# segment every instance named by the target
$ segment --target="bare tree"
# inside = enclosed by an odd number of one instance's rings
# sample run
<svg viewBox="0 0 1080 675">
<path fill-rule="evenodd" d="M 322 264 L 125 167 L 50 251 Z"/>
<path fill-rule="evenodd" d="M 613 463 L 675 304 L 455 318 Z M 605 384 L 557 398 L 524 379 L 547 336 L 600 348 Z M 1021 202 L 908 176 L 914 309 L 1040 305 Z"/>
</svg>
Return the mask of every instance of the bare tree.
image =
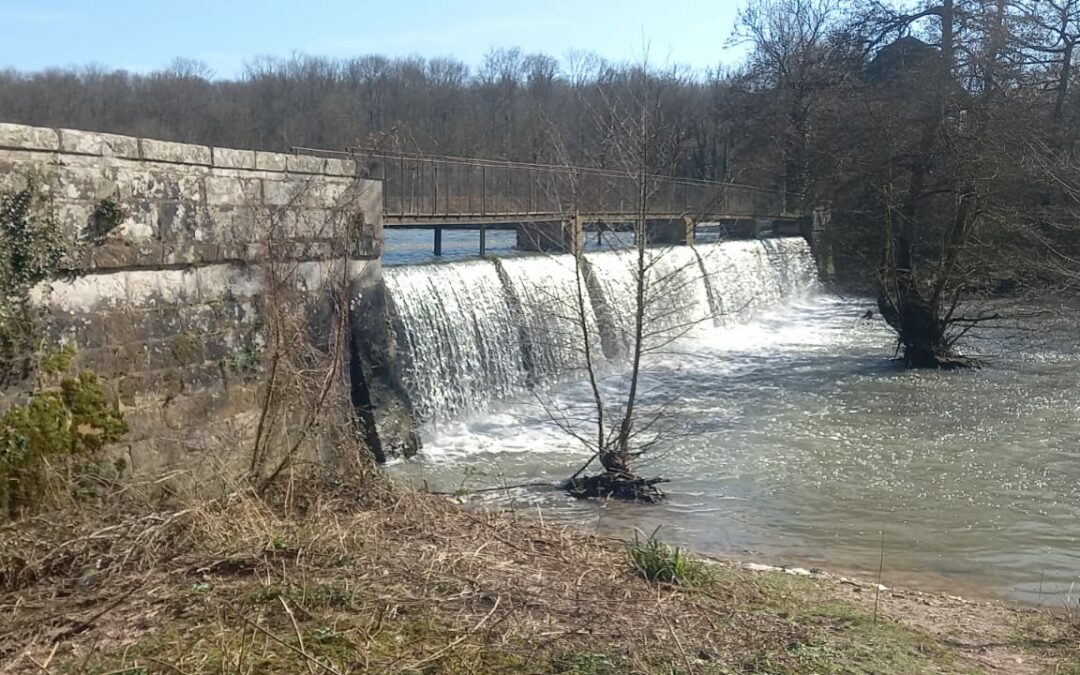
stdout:
<svg viewBox="0 0 1080 675">
<path fill-rule="evenodd" d="M 1015 4 L 1019 14 L 1017 36 L 1020 50 L 1025 53 L 1024 62 L 1039 72 L 1045 72 L 1049 79 L 1053 93 L 1052 124 L 1054 144 L 1061 150 L 1069 150 L 1064 146 L 1072 142 L 1071 135 L 1067 133 L 1066 114 L 1069 102 L 1070 85 L 1074 76 L 1074 58 L 1077 45 L 1080 41 L 1080 0 L 1020 0 Z"/>
<path fill-rule="evenodd" d="M 632 302 L 627 316 L 612 317 L 614 307 L 596 308 L 604 293 L 582 245 L 573 247 L 574 297 L 566 315 L 576 331 L 591 396 L 591 412 L 569 411 L 544 402 L 549 416 L 590 450 L 590 460 L 567 481 L 566 488 L 574 496 L 653 501 L 661 500 L 660 478 L 644 478 L 638 474 L 638 459 L 658 452 L 666 437 L 662 424 L 667 415 L 666 404 L 642 403 L 642 375 L 649 358 L 664 352 L 702 321 L 712 321 L 712 316 L 686 317 L 687 284 L 702 283 L 700 262 L 695 258 L 688 264 L 670 263 L 671 246 L 655 246 L 651 224 L 654 200 L 668 183 L 662 177 L 673 170 L 673 163 L 686 136 L 685 121 L 665 118 L 662 100 L 665 88 L 678 88 L 679 73 L 651 71 L 646 61 L 630 76 L 597 89 L 597 105 L 589 107 L 596 134 L 603 138 L 609 171 L 601 176 L 570 167 L 566 140 L 553 133 L 555 151 L 566 165 L 567 185 L 575 215 L 585 200 L 627 199 L 633 206 L 625 221 L 634 244 L 626 257 Z M 623 364 L 614 377 L 621 382 L 615 393 L 603 384 L 605 365 L 601 352 Z M 573 218 L 573 239 L 583 238 L 581 217 Z M 583 477 L 594 462 L 599 463 L 604 471 Z M 593 321 L 593 312 L 606 315 L 603 322 Z M 582 431 L 582 419 L 593 432 Z M 680 217 L 675 227 L 686 225 Z"/>
<path fill-rule="evenodd" d="M 772 141 L 780 158 L 781 177 L 780 184 L 788 198 L 790 207 L 793 212 L 804 206 L 810 175 L 809 143 L 811 108 L 819 91 L 828 85 L 828 72 L 825 67 L 828 54 L 827 40 L 842 10 L 839 0 L 756 0 L 747 4 L 739 14 L 734 38 L 751 46 L 746 76 L 759 87 L 764 87 L 760 108 L 768 110 Z"/>
<path fill-rule="evenodd" d="M 260 225 L 259 240 L 264 248 L 259 270 L 261 275 L 259 345 L 248 345 L 251 364 L 226 364 L 242 378 L 255 369 L 264 380 L 258 417 L 249 458 L 248 475 L 259 493 L 265 491 L 300 464 L 317 464 L 342 476 L 372 478 L 368 475 L 378 448 L 365 448 L 360 440 L 356 415 L 361 413 L 350 405 L 350 388 L 346 381 L 349 337 L 349 311 L 352 273 L 350 255 L 356 244 L 353 239 L 363 216 L 359 206 L 366 183 L 351 188 L 321 224 L 317 235 L 332 242 L 333 255 L 321 260 L 305 261 L 295 254 L 298 234 L 288 226 L 289 217 L 311 188 L 311 182 L 298 187 L 287 205 L 272 207 L 249 207 Z"/>
<path fill-rule="evenodd" d="M 818 200 L 832 204 L 837 235 L 869 260 L 878 257 L 876 281 L 880 313 L 896 332 L 903 364 L 915 368 L 958 368 L 978 363 L 961 355 L 960 341 L 975 328 L 1002 320 L 1000 314 L 978 299 L 1004 289 L 1044 282 L 1059 272 L 1036 260 L 1052 250 L 1064 267 L 1070 232 L 1077 221 L 1074 172 L 1068 160 L 1054 156 L 1046 120 L 1030 113 L 1031 103 L 1043 97 L 1036 80 L 1009 61 L 1015 42 L 1005 4 L 946 0 L 912 14 L 876 4 L 833 37 L 833 47 L 847 54 L 867 55 L 855 69 L 818 109 L 828 111 L 815 117 L 817 156 L 826 158 L 813 186 Z"/>
</svg>

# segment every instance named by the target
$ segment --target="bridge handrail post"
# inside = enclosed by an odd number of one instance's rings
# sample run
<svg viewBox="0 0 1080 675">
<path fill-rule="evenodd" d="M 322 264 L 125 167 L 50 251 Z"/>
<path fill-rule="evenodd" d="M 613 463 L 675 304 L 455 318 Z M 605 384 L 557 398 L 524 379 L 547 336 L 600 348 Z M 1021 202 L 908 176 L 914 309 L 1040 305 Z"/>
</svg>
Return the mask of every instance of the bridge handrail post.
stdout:
<svg viewBox="0 0 1080 675">
<path fill-rule="evenodd" d="M 438 215 L 439 177 L 438 164 L 436 160 L 432 159 L 433 178 L 433 182 L 432 215 Z"/>
<path fill-rule="evenodd" d="M 404 191 L 404 156 L 403 154 L 398 157 L 398 165 L 399 181 L 398 185 L 399 205 L 399 213 L 403 216 L 405 212 Z"/>
</svg>

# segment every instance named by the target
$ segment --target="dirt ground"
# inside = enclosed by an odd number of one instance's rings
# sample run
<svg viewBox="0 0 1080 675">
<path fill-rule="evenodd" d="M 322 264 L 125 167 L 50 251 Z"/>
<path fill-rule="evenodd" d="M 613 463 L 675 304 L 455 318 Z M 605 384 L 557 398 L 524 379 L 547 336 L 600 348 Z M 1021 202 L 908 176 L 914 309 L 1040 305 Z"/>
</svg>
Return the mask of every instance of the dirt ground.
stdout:
<svg viewBox="0 0 1080 675">
<path fill-rule="evenodd" d="M 650 582 L 632 562 L 626 545 L 531 517 L 463 509 L 437 497 L 396 490 L 378 498 L 359 498 L 348 489 L 305 486 L 267 500 L 242 491 L 224 498 L 160 505 L 133 503 L 52 511 L 0 528 L 0 668 L 13 673 L 568 673 L 1080 673 L 1080 621 L 1076 617 L 896 589 L 846 577 L 708 560 L 702 582 L 692 585 Z"/>
</svg>

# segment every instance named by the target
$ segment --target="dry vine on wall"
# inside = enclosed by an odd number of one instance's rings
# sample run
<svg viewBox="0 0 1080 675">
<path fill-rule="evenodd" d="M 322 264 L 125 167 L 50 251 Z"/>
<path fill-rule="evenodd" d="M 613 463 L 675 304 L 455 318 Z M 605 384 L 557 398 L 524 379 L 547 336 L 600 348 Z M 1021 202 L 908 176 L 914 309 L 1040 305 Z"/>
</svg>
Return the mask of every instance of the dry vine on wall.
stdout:
<svg viewBox="0 0 1080 675">
<path fill-rule="evenodd" d="M 356 225 L 363 217 L 358 205 L 364 188 L 355 186 L 315 229 L 301 237 L 289 227 L 304 217 L 299 205 L 312 185 L 308 184 L 285 206 L 265 211 L 261 217 L 263 243 L 261 311 L 264 348 L 258 418 L 250 453 L 249 475 L 261 493 L 302 467 L 333 471 L 335 475 L 361 479 L 367 485 L 378 474 L 371 455 L 363 443 L 351 405 L 347 365 L 349 333 L 349 296 L 354 262 L 349 259 L 360 233 Z"/>
</svg>

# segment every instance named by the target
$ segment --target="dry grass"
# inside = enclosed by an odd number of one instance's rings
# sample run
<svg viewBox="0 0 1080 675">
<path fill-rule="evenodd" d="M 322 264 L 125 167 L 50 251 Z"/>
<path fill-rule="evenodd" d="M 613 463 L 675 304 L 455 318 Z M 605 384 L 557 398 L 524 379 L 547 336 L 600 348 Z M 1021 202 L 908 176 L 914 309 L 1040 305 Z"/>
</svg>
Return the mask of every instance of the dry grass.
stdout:
<svg viewBox="0 0 1080 675">
<path fill-rule="evenodd" d="M 836 590 L 816 582 L 719 566 L 708 584 L 694 589 L 646 582 L 636 574 L 623 548 L 566 527 L 515 516 L 463 510 L 435 497 L 389 490 L 373 495 L 357 486 L 320 484 L 280 490 L 267 499 L 241 489 L 224 498 L 193 500 L 174 508 L 148 511 L 146 500 L 126 499 L 124 508 L 64 510 L 5 527 L 0 536 L 0 658 L 10 672 L 335 673 L 640 673 L 966 672 L 972 663 L 928 632 L 887 620 L 875 623 L 857 602 L 838 600 Z"/>
</svg>

